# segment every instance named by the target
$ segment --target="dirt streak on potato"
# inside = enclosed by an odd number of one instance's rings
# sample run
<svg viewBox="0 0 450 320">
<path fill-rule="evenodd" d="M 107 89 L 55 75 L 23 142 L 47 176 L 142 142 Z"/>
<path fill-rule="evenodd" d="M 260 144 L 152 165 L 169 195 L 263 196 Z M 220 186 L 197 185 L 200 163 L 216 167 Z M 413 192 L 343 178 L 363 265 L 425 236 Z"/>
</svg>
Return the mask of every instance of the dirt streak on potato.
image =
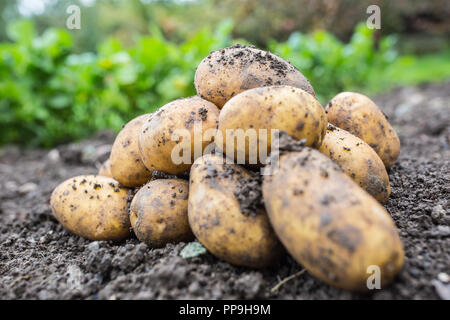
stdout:
<svg viewBox="0 0 450 320">
<path fill-rule="evenodd" d="M 202 60 L 196 71 L 194 84 L 198 94 L 203 98 L 214 103 L 220 108 L 232 97 L 246 90 L 259 87 L 278 85 L 287 85 L 300 88 L 315 96 L 314 90 L 307 79 L 293 66 L 287 61 L 271 53 L 254 48 L 241 45 L 236 45 L 231 47 L 215 51 Z"/>
<path fill-rule="evenodd" d="M 221 164 L 222 158 L 215 155 L 206 155 L 197 159 L 191 168 L 188 215 L 191 228 L 198 240 L 214 255 L 230 263 L 235 265 L 259 268 L 270 265 L 278 260 L 282 249 L 270 225 L 264 208 L 246 214 L 241 211 L 240 203 L 235 195 L 241 181 L 249 177 L 249 173 L 240 166 L 233 164 Z"/>
<path fill-rule="evenodd" d="M 151 247 L 160 247 L 164 246 L 168 243 L 188 242 L 194 239 L 188 220 L 188 192 L 189 184 L 187 181 L 179 179 L 161 179 L 152 181 L 145 185 L 138 191 L 134 197 L 130 207 L 130 217 L 131 225 L 138 239 Z"/>
<path fill-rule="evenodd" d="M 253 159 L 257 159 L 259 164 L 264 163 L 264 159 L 260 155 L 260 147 L 266 147 L 267 151 L 262 154 L 269 154 L 271 150 L 271 130 L 276 129 L 284 131 L 293 138 L 297 140 L 306 139 L 306 145 L 318 148 L 321 144 L 326 132 L 327 122 L 326 115 L 321 105 L 313 96 L 301 89 L 288 86 L 271 86 L 267 87 L 256 88 L 245 91 L 234 97 L 226 103 L 220 113 L 218 128 L 223 138 L 223 148 L 218 138 L 216 143 L 229 158 L 233 157 L 227 149 L 234 150 L 234 160 L 238 158 L 238 153 L 245 153 L 246 163 L 256 164 Z M 251 131 L 255 132 L 257 140 L 250 137 Z M 259 129 L 267 129 L 267 134 L 262 133 Z M 245 139 L 245 144 L 238 144 L 239 137 L 243 142 Z M 253 139 L 256 143 L 250 143 Z M 249 131 L 249 135 L 244 135 Z"/>
<path fill-rule="evenodd" d="M 123 185 L 129 187 L 137 187 L 142 185 L 151 179 L 151 172 L 143 165 L 140 155 L 138 142 L 140 131 L 142 126 L 149 118 L 151 114 L 145 114 L 132 120 L 124 126 L 117 136 L 112 148 L 110 159 L 110 164 L 112 176 Z"/>
<path fill-rule="evenodd" d="M 98 175 L 101 176 L 112 178 L 113 178 L 111 171 L 110 159 L 107 159 L 102 165 L 99 170 Z"/>
<path fill-rule="evenodd" d="M 326 110 L 329 122 L 334 125 L 347 131 L 363 140 L 373 148 L 379 156 L 387 169 L 391 168 L 398 157 L 400 152 L 400 141 L 395 131 L 388 121 L 386 117 L 376 104 L 370 99 L 362 94 L 350 92 L 342 92 L 334 97 L 326 106 Z"/>
<path fill-rule="evenodd" d="M 216 130 L 219 114 L 219 110 L 214 104 L 197 96 L 172 101 L 165 105 L 153 114 L 151 118 L 144 124 L 140 132 L 139 141 L 140 152 L 144 165 L 151 171 L 157 170 L 172 174 L 178 174 L 188 171 L 194 161 L 195 149 L 195 139 L 199 140 L 202 152 L 208 144 L 213 142 L 213 137 L 210 139 L 205 138 L 204 133 L 209 130 Z M 190 151 L 189 161 L 178 164 L 173 162 L 172 155 L 172 151 L 176 148 L 188 144 Z M 187 132 L 187 137 L 190 138 L 190 144 L 183 141 L 185 137 L 181 136 L 173 141 L 172 138 L 181 129 Z M 194 128 L 197 124 L 201 125 L 201 136 L 199 137 L 194 135 Z"/>
<path fill-rule="evenodd" d="M 380 268 L 381 288 L 385 287 L 402 267 L 404 259 L 403 247 L 393 220 L 382 206 L 348 177 L 339 166 L 317 150 L 305 147 L 302 151 L 288 153 L 280 156 L 279 167 L 272 176 L 266 176 L 263 185 L 264 200 L 271 223 L 278 237 L 292 256 L 312 274 L 327 283 L 340 288 L 359 291 L 367 291 L 368 268 L 373 265 Z"/>
<path fill-rule="evenodd" d="M 61 184 L 53 191 L 50 202 L 53 213 L 57 220 L 66 228 L 73 233 L 85 238 L 92 240 L 120 240 L 130 236 L 130 223 L 127 211 L 128 201 L 128 189 L 120 187 L 118 182 L 111 178 L 99 176 L 85 175 L 69 179 Z"/>
<path fill-rule="evenodd" d="M 336 162 L 356 183 L 379 201 L 379 202 L 384 203 L 388 201 L 390 194 L 390 190 L 389 177 L 382 161 L 374 150 L 366 143 L 362 140 L 346 131 L 338 128 L 330 124 L 328 127 L 327 133 L 319 151 L 326 155 L 332 160 Z"/>
</svg>

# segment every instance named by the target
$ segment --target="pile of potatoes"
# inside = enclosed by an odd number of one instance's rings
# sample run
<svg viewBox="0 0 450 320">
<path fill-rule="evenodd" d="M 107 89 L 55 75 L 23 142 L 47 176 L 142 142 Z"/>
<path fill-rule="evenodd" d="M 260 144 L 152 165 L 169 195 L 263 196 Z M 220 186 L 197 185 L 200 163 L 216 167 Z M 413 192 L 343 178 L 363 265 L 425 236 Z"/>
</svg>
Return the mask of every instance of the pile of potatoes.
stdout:
<svg viewBox="0 0 450 320">
<path fill-rule="evenodd" d="M 151 247 L 159 247 L 172 243 L 197 239 L 214 255 L 234 265 L 261 268 L 275 264 L 286 250 L 297 261 L 312 274 L 327 283 L 340 288 L 359 291 L 367 290 L 368 267 L 374 265 L 381 269 L 381 286 L 388 284 L 403 265 L 404 251 L 394 222 L 381 203 L 388 201 L 390 194 L 388 170 L 398 158 L 400 147 L 399 139 L 386 117 L 373 101 L 361 94 L 348 92 L 338 94 L 324 108 L 317 100 L 312 86 L 299 70 L 278 56 L 252 47 L 237 45 L 210 53 L 201 63 L 195 73 L 195 87 L 198 95 L 172 101 L 151 114 L 142 115 L 125 125 L 114 142 L 109 160 L 101 168 L 98 175 L 79 176 L 65 181 L 53 191 L 51 205 L 55 218 L 71 232 L 91 240 L 122 240 L 134 232 L 137 238 Z M 302 141 L 302 146 L 280 152 L 278 164 L 271 175 L 259 176 L 259 171 L 266 162 L 248 145 L 235 145 L 225 132 L 241 129 L 278 129 L 295 141 Z M 191 161 L 179 163 L 173 160 L 172 154 L 188 136 L 173 137 L 178 128 L 188 132 L 194 147 L 194 125 L 202 123 L 200 142 L 204 154 L 182 154 Z M 239 165 L 228 160 L 238 153 L 244 154 L 246 163 L 256 154 L 256 165 Z M 256 137 L 259 146 L 271 151 L 271 138 L 262 134 Z M 213 141 L 222 153 L 207 150 Z M 218 132 L 223 133 L 221 141 L 214 141 Z M 202 135 L 212 129 L 215 135 Z"/>
</svg>

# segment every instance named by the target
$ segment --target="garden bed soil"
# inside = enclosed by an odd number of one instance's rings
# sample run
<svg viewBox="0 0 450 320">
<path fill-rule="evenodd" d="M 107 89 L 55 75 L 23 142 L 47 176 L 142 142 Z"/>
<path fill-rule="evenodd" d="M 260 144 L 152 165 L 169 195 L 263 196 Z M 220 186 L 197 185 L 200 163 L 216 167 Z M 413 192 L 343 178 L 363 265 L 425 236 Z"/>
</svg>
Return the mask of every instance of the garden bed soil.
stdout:
<svg viewBox="0 0 450 320">
<path fill-rule="evenodd" d="M 49 201 L 52 190 L 65 179 L 82 174 L 96 173 L 102 161 L 107 158 L 114 136 L 109 133 L 103 133 L 82 143 L 65 145 L 53 150 L 24 150 L 13 146 L 0 149 L 0 299 L 217 299 L 230 298 L 253 299 L 258 298 L 281 299 L 429 299 L 450 298 L 450 219 L 448 214 L 450 186 L 449 152 L 450 122 L 450 83 L 397 89 L 375 98 L 399 134 L 402 145 L 400 159 L 389 172 L 393 194 L 386 207 L 396 222 L 405 247 L 406 259 L 404 268 L 389 287 L 366 294 L 353 293 L 333 288 L 317 280 L 306 272 L 288 281 L 277 290 L 270 290 L 281 280 L 300 271 L 302 267 L 287 255 L 274 268 L 255 270 L 231 266 L 208 253 L 189 259 L 182 258 L 179 253 L 187 244 L 181 243 L 158 249 L 150 249 L 135 238 L 119 243 L 87 241 L 66 231 L 52 216 Z"/>
</svg>

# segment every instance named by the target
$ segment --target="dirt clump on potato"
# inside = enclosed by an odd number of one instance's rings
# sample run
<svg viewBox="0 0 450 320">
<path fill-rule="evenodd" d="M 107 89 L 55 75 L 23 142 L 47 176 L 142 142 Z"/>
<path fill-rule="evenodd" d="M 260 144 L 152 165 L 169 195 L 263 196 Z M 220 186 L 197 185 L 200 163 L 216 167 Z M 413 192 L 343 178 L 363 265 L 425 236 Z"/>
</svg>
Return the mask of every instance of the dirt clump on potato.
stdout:
<svg viewBox="0 0 450 320">
<path fill-rule="evenodd" d="M 240 179 L 251 176 L 244 168 L 235 164 L 227 164 L 222 157 L 209 154 L 197 159 L 191 168 L 188 216 L 190 226 L 197 239 L 214 255 L 232 264 L 249 267 L 260 268 L 272 265 L 277 262 L 282 252 L 282 249 L 269 223 L 267 216 L 263 207 L 253 214 L 247 214 L 241 211 L 241 205 L 235 195 Z"/>
</svg>

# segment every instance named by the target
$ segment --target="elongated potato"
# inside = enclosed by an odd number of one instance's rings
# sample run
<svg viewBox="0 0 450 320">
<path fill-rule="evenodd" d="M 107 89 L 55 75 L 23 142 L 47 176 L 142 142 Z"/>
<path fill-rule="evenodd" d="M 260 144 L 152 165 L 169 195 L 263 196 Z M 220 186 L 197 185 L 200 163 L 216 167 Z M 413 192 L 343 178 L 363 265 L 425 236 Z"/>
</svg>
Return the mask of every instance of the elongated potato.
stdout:
<svg viewBox="0 0 450 320">
<path fill-rule="evenodd" d="M 150 119 L 144 125 L 141 130 L 139 138 L 139 146 L 142 159 L 145 166 L 152 171 L 158 170 L 171 174 L 179 174 L 187 171 L 191 166 L 196 156 L 200 156 L 207 145 L 213 142 L 214 132 L 216 128 L 219 115 L 219 110 L 214 104 L 199 97 L 196 96 L 173 101 L 167 104 L 154 113 Z M 199 146 L 198 155 L 196 155 L 196 146 Z M 208 131 L 212 131 L 210 137 L 207 137 Z M 197 135 L 195 128 L 197 127 L 200 129 Z"/>
<path fill-rule="evenodd" d="M 246 90 L 259 87 L 278 85 L 288 85 L 302 89 L 314 96 L 314 91 L 308 80 L 293 66 L 287 61 L 269 52 L 264 51 L 251 47 L 244 46 L 239 44 L 231 47 L 215 51 L 205 58 L 199 65 L 196 71 L 194 84 L 198 94 L 203 98 L 212 102 L 220 108 L 232 97 Z"/>
<path fill-rule="evenodd" d="M 189 225 L 187 212 L 188 206 L 188 192 L 189 184 L 187 181 L 179 179 L 161 179 L 152 181 L 145 185 L 138 191 L 134 197 L 130 207 L 130 219 L 131 225 L 138 239 L 151 247 L 162 247 L 169 243 L 177 243 L 183 241 L 187 242 L 193 240 L 194 238 Z"/>
<path fill-rule="evenodd" d="M 256 164 L 264 163 L 264 159 L 260 154 L 261 148 L 266 148 L 267 152 L 262 151 L 262 155 L 269 154 L 271 150 L 271 134 L 274 129 L 285 132 L 296 140 L 306 139 L 306 145 L 318 148 L 321 144 L 326 132 L 327 124 L 326 114 L 318 101 L 311 95 L 301 89 L 288 86 L 271 86 L 260 88 L 251 89 L 237 95 L 227 102 L 220 113 L 218 129 L 221 134 L 221 140 L 216 135 L 216 143 L 229 158 L 240 159 L 240 154 L 245 154 L 245 163 Z M 265 134 L 261 129 L 267 130 Z M 240 160 L 238 164 L 244 164 Z"/>
<path fill-rule="evenodd" d="M 107 159 L 102 165 L 99 170 L 98 173 L 99 176 L 102 176 L 106 177 L 113 178 L 111 171 L 110 159 Z"/>
<path fill-rule="evenodd" d="M 130 223 L 127 211 L 128 201 L 128 189 L 120 187 L 119 183 L 115 180 L 111 178 L 99 176 L 85 175 L 87 176 L 80 176 L 67 180 L 59 185 L 53 192 L 51 197 L 50 204 L 55 218 L 66 228 L 73 233 L 85 238 L 92 240 L 120 240 L 130 236 Z"/>
<path fill-rule="evenodd" d="M 326 110 L 329 122 L 334 125 L 347 131 L 363 140 L 373 148 L 379 156 L 387 169 L 391 168 L 398 157 L 400 152 L 400 140 L 384 114 L 372 100 L 362 94 L 350 92 L 342 92 L 334 97 L 326 106 Z"/>
<path fill-rule="evenodd" d="M 241 210 L 241 206 L 235 194 L 238 190 L 240 183 L 249 177 L 249 173 L 240 166 L 233 164 L 221 164 L 223 158 L 209 154 L 197 159 L 191 169 L 189 193 L 189 200 L 188 215 L 191 228 L 198 240 L 214 255 L 234 265 L 258 268 L 267 266 L 277 261 L 282 249 L 270 225 L 263 207 L 254 212 L 245 214 Z"/>
<path fill-rule="evenodd" d="M 132 120 L 124 126 L 117 136 L 112 148 L 110 158 L 110 165 L 112 176 L 123 185 L 129 187 L 137 187 L 143 185 L 151 179 L 151 173 L 143 164 L 140 156 L 138 140 L 141 128 L 145 122 L 149 119 L 150 114 L 145 114 Z"/>
<path fill-rule="evenodd" d="M 264 200 L 271 223 L 277 235 L 290 254 L 312 274 L 327 283 L 343 289 L 362 291 L 368 290 L 367 281 L 373 268 L 379 267 L 381 287 L 385 287 L 402 267 L 404 259 L 403 247 L 393 220 L 382 206 L 348 177 L 339 166 L 318 151 L 310 148 L 305 148 L 299 152 L 288 153 L 280 157 L 279 166 L 272 176 L 266 176 L 263 185 Z"/>
<path fill-rule="evenodd" d="M 380 202 L 384 203 L 388 201 L 390 194 L 390 190 L 389 177 L 382 161 L 374 150 L 366 143 L 362 140 L 346 131 L 329 124 L 327 133 L 319 151 L 326 155 L 335 162 L 360 186 Z"/>
</svg>

